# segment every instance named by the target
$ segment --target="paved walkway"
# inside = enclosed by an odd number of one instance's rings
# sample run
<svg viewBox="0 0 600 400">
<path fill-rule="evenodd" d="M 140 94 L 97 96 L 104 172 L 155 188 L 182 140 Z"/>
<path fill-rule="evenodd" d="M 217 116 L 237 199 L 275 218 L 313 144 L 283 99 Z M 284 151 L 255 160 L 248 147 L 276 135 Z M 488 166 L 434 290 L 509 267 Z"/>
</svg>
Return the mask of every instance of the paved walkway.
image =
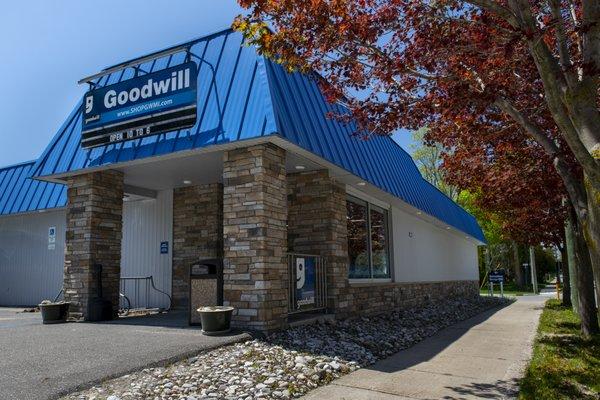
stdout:
<svg viewBox="0 0 600 400">
<path fill-rule="evenodd" d="M 0 399 L 36 400 L 53 399 L 61 395 L 109 378 L 119 376 L 144 367 L 181 359 L 202 351 L 228 343 L 251 338 L 246 334 L 235 333 L 220 337 L 210 337 L 202 335 L 198 328 L 188 328 L 185 316 L 174 312 L 146 317 L 132 317 L 106 323 L 72 323 L 42 326 L 40 313 L 24 314 L 13 308 L 0 308 Z"/>
<path fill-rule="evenodd" d="M 308 394 L 304 399 L 357 400 L 467 399 L 476 398 L 496 399 L 514 397 L 518 392 L 517 383 L 531 355 L 532 343 L 546 296 L 522 296 L 510 306 L 500 310 L 491 310 L 441 331 L 434 336 L 406 350 L 400 352 L 367 368 L 356 371 Z"/>
</svg>

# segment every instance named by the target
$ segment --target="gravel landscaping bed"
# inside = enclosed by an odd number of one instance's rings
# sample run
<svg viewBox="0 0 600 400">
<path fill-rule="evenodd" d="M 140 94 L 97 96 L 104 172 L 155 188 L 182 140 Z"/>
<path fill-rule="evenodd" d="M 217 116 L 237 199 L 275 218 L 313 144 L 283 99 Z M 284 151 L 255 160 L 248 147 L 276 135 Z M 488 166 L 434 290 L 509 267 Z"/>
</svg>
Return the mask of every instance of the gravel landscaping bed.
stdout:
<svg viewBox="0 0 600 400">
<path fill-rule="evenodd" d="M 408 347 L 459 321 L 464 320 L 492 307 L 509 304 L 510 300 L 484 297 L 469 299 L 450 299 L 418 308 L 371 317 L 366 317 L 302 326 L 275 333 L 263 338 L 218 348 L 166 367 L 151 368 L 102 383 L 87 390 L 69 395 L 64 399 L 102 399 L 115 400 L 138 399 L 236 399 L 282 399 L 298 397 L 345 374 L 366 366 Z"/>
</svg>

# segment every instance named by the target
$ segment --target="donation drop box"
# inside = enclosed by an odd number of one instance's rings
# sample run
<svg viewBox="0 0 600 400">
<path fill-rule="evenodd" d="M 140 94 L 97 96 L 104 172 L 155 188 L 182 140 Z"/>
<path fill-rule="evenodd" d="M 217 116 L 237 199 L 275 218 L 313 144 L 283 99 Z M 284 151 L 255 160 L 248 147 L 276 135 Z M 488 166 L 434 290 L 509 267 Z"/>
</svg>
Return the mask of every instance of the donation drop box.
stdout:
<svg viewBox="0 0 600 400">
<path fill-rule="evenodd" d="M 200 325 L 200 316 L 196 309 L 205 306 L 217 306 L 223 304 L 223 263 L 222 259 L 204 259 L 190 265 L 190 285 L 189 302 L 190 306 L 189 311 L 189 325 Z"/>
</svg>

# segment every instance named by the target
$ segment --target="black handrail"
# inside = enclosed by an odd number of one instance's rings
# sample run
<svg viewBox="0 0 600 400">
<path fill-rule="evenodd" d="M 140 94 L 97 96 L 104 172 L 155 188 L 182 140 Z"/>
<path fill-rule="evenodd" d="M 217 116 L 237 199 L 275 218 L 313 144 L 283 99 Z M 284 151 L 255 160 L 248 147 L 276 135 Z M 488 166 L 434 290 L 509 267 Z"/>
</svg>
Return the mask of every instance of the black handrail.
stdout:
<svg viewBox="0 0 600 400">
<path fill-rule="evenodd" d="M 171 307 L 172 301 L 172 296 L 167 293 L 157 288 L 154 282 L 153 276 L 151 275 L 149 276 L 141 276 L 121 277 L 120 280 L 122 281 L 126 281 L 130 280 L 137 281 L 145 280 L 150 282 L 150 287 L 154 290 L 168 297 L 169 302 L 169 306 L 165 309 L 165 311 L 169 311 Z M 148 301 L 148 297 L 149 293 L 147 291 L 146 296 L 146 301 Z M 129 299 L 125 296 L 124 297 L 129 301 Z M 145 288 L 148 289 L 148 287 Z"/>
</svg>

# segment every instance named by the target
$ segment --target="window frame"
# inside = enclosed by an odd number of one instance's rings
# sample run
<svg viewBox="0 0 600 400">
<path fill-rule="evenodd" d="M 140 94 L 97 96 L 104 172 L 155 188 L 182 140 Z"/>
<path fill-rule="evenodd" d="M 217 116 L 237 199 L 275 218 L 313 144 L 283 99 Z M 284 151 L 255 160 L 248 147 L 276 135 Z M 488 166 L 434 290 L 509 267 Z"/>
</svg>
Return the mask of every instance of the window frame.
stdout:
<svg viewBox="0 0 600 400">
<path fill-rule="evenodd" d="M 346 202 L 352 202 L 358 205 L 366 207 L 367 224 L 367 237 L 368 257 L 370 277 L 368 278 L 350 278 L 348 269 L 348 279 L 350 283 L 383 283 L 392 282 L 393 272 L 390 248 L 391 233 L 390 224 L 390 210 L 378 205 L 350 194 L 346 194 Z M 380 212 L 384 215 L 385 233 L 386 240 L 385 245 L 385 250 L 388 266 L 388 276 L 375 278 L 373 276 L 373 256 L 371 222 L 371 209 Z M 350 268 L 350 259 L 348 259 L 348 268 Z"/>
</svg>

